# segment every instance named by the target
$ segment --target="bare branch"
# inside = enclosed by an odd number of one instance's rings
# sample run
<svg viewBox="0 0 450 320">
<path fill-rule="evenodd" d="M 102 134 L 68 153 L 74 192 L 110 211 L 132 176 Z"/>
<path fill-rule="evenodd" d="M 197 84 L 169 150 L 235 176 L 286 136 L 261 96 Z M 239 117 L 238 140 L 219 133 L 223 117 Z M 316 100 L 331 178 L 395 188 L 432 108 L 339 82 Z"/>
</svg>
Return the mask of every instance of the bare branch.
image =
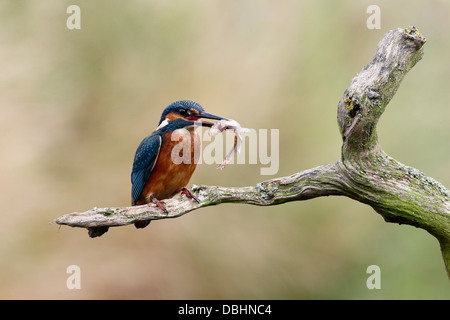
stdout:
<svg viewBox="0 0 450 320">
<path fill-rule="evenodd" d="M 423 45 L 427 40 L 413 27 L 405 29 L 398 29 L 389 31 L 380 42 L 374 57 L 351 82 L 350 86 L 345 92 L 338 105 L 338 122 L 343 141 L 343 157 L 346 158 L 355 156 L 360 157 L 368 153 L 374 153 L 379 149 L 376 132 L 376 126 L 379 119 L 388 104 L 396 92 L 402 80 L 406 74 L 423 56 Z"/>
<path fill-rule="evenodd" d="M 305 200 L 322 196 L 343 195 L 371 206 L 389 222 L 407 224 L 425 229 L 439 240 L 448 273 L 450 269 L 450 193 L 443 185 L 414 168 L 403 165 L 383 152 L 377 139 L 376 126 L 387 105 L 394 95 L 405 75 L 423 57 L 423 46 L 426 40 L 415 27 L 388 31 L 380 43 L 374 57 L 353 80 L 338 104 L 338 124 L 343 141 L 341 158 L 338 162 L 299 172 L 288 177 L 278 178 L 259 183 L 255 186 L 244 187 L 195 186 L 192 190 L 201 202 L 197 203 L 180 196 L 165 201 L 169 214 L 164 214 L 155 205 L 113 208 L 94 208 L 85 212 L 67 214 L 55 219 L 56 223 L 76 227 L 88 228 L 90 237 L 100 236 L 112 226 L 121 226 L 144 220 L 174 218 L 200 208 L 223 203 L 242 203 L 263 206 L 276 205 L 291 201 Z"/>
<path fill-rule="evenodd" d="M 178 217 L 196 209 L 222 203 L 244 203 L 262 206 L 267 206 L 292 201 L 309 199 L 320 196 L 341 194 L 339 187 L 339 181 L 334 179 L 338 177 L 335 164 L 318 167 L 297 173 L 291 176 L 269 180 L 258 184 L 253 187 L 230 187 L 208 186 L 193 186 L 192 191 L 201 203 L 186 199 L 184 195 L 165 200 L 165 206 L 169 213 L 163 213 L 155 204 L 147 205 L 111 208 L 94 208 L 82 213 L 77 212 L 64 215 L 54 220 L 57 224 L 75 227 L 89 228 L 91 236 L 98 236 L 107 231 L 109 227 L 132 224 L 138 221 L 174 218 Z"/>
</svg>

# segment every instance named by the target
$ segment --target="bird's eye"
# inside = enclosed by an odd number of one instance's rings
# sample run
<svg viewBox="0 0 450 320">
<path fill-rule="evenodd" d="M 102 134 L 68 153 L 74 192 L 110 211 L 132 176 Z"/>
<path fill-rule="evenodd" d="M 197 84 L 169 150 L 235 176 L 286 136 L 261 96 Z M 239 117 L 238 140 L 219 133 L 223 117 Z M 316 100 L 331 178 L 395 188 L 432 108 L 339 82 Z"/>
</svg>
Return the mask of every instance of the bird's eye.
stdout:
<svg viewBox="0 0 450 320">
<path fill-rule="evenodd" d="M 191 112 L 188 110 L 182 108 L 181 107 L 178 111 L 180 115 L 185 116 L 187 116 L 191 115 Z"/>
</svg>

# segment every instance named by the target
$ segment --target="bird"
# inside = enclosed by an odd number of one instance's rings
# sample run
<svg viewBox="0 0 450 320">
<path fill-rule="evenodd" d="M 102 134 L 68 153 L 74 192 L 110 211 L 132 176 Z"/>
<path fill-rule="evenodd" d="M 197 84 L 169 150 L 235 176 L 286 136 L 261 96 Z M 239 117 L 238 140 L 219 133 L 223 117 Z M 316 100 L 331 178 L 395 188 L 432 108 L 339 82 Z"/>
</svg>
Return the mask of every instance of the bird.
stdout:
<svg viewBox="0 0 450 320">
<path fill-rule="evenodd" d="M 200 145 L 199 135 L 194 130 L 194 126 L 212 127 L 213 123 L 205 121 L 202 119 L 221 120 L 228 120 L 225 118 L 207 113 L 199 103 L 188 100 L 181 100 L 172 103 L 166 107 L 162 113 L 158 126 L 154 132 L 144 138 L 137 148 L 133 163 L 131 175 L 132 191 L 131 189 L 132 206 L 155 203 L 164 213 L 168 213 L 162 200 L 170 198 L 181 192 L 191 199 L 200 202 L 186 187 L 196 167 Z M 135 221 L 134 226 L 139 229 L 144 228 L 149 224 L 151 220 Z M 180 143 L 190 142 L 189 148 L 180 148 Z M 186 149 L 191 154 L 183 154 Z M 175 131 L 179 134 L 173 136 Z M 181 157 L 186 161 L 180 161 Z"/>
</svg>

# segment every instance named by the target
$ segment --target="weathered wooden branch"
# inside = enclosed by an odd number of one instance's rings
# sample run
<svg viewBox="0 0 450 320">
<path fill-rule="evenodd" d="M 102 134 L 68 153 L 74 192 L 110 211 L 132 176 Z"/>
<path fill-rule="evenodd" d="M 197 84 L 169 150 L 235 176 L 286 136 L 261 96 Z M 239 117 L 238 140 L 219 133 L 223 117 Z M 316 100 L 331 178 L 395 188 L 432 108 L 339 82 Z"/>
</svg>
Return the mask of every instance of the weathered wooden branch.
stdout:
<svg viewBox="0 0 450 320">
<path fill-rule="evenodd" d="M 66 214 L 56 219 L 56 224 L 87 228 L 91 237 L 101 236 L 109 227 L 127 225 L 141 220 L 175 218 L 196 209 L 222 203 L 242 203 L 263 206 L 276 205 L 291 201 L 305 200 L 321 196 L 338 195 L 346 196 L 369 205 L 387 221 L 415 226 L 426 230 L 439 240 L 448 275 L 450 268 L 450 193 L 443 185 L 414 168 L 406 166 L 385 154 L 378 143 L 376 127 L 379 118 L 394 95 L 406 73 L 422 58 L 425 39 L 415 27 L 388 31 L 380 43 L 374 57 L 351 82 L 338 105 L 338 124 L 343 141 L 341 159 L 334 163 L 299 172 L 287 177 L 277 178 L 259 183 L 255 186 L 241 187 L 195 186 L 191 189 L 199 199 L 200 203 L 187 199 L 181 195 L 165 201 L 169 214 L 164 214 L 155 205 L 147 205 L 132 207 L 104 208 L 94 208 L 85 212 Z"/>
</svg>

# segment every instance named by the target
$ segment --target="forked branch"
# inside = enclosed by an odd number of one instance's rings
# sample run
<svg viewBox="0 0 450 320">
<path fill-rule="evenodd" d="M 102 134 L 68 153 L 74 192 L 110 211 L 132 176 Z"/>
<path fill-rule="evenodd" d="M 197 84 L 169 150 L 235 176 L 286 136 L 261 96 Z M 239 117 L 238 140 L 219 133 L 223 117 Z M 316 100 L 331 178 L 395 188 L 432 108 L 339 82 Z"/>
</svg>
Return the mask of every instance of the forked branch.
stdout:
<svg viewBox="0 0 450 320">
<path fill-rule="evenodd" d="M 425 39 L 415 27 L 388 31 L 379 44 L 374 57 L 351 82 L 340 101 L 338 107 L 338 124 L 343 141 L 341 159 L 334 163 L 299 172 L 287 177 L 278 178 L 259 183 L 255 186 L 241 187 L 195 186 L 191 189 L 200 201 L 200 204 L 187 199 L 182 195 L 164 201 L 170 214 L 164 214 L 154 205 L 112 208 L 94 208 L 85 212 L 66 214 L 56 219 L 56 224 L 87 228 L 91 237 L 101 236 L 109 227 L 127 225 L 141 220 L 175 218 L 199 208 L 225 203 L 242 203 L 263 206 L 276 205 L 291 201 L 305 200 L 321 196 L 338 195 L 346 196 L 369 205 L 387 221 L 415 226 L 426 230 L 439 240 L 445 264 L 448 272 L 450 268 L 450 193 L 443 185 L 416 169 L 400 163 L 383 152 L 377 139 L 376 126 L 387 105 L 394 95 L 406 73 L 422 58 Z"/>
</svg>

